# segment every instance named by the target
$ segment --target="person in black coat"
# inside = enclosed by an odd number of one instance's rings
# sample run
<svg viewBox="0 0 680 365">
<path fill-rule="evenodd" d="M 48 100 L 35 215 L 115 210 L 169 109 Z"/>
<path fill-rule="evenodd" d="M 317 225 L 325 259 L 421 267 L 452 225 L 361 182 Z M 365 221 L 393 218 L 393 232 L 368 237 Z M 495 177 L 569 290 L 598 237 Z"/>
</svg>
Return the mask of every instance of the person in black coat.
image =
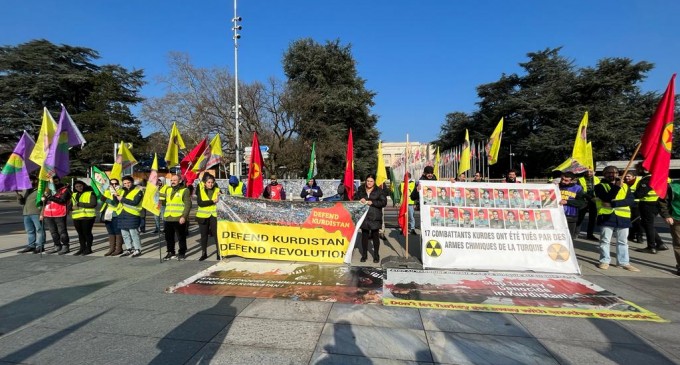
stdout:
<svg viewBox="0 0 680 365">
<path fill-rule="evenodd" d="M 323 195 L 322 189 L 318 186 L 315 178 L 311 178 L 307 183 L 302 189 L 300 196 L 302 198 L 307 202 L 315 202 L 320 201 L 320 199 Z"/>
<path fill-rule="evenodd" d="M 360 201 L 361 203 L 369 206 L 368 212 L 361 226 L 362 234 L 362 252 L 361 263 L 367 260 L 368 241 L 369 235 L 373 242 L 373 262 L 377 264 L 380 260 L 379 253 L 380 239 L 379 234 L 382 224 L 382 210 L 387 204 L 387 200 L 382 190 L 375 185 L 375 174 L 370 174 L 366 177 L 365 184 L 359 187 L 353 197 L 355 201 Z"/>
</svg>

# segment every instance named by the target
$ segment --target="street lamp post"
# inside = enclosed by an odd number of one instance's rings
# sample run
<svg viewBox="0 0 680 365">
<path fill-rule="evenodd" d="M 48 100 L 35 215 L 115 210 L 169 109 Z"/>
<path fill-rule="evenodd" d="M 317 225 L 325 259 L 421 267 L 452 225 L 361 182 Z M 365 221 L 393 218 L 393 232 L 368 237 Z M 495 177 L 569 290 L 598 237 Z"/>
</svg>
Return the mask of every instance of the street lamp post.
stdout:
<svg viewBox="0 0 680 365">
<path fill-rule="evenodd" d="M 239 109 L 238 84 L 238 40 L 241 36 L 238 32 L 242 29 L 241 22 L 242 18 L 237 15 L 237 0 L 234 0 L 234 16 L 232 20 L 233 24 L 232 31 L 233 31 L 234 51 L 234 87 L 235 91 L 234 96 L 235 136 L 235 160 L 237 168 L 240 174 L 241 169 L 240 148 L 240 130 Z"/>
</svg>

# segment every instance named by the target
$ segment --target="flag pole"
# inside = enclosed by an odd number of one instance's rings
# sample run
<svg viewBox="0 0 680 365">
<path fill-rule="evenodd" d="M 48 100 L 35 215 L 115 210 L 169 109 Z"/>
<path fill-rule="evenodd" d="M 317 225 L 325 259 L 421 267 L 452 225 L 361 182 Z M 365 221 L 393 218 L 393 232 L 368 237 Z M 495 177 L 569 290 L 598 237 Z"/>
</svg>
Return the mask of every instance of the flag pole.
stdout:
<svg viewBox="0 0 680 365">
<path fill-rule="evenodd" d="M 638 153 L 641 147 L 642 143 L 643 142 L 638 142 L 637 146 L 632 156 L 624 170 L 623 175 L 621 176 L 625 177 Z M 593 169 L 595 169 L 595 166 L 593 166 Z"/>
<path fill-rule="evenodd" d="M 409 211 L 408 207 L 409 203 L 409 197 L 402 197 L 402 202 L 405 202 L 407 206 L 405 213 L 404 225 L 406 226 L 409 222 Z M 409 244 L 409 237 L 410 233 L 407 229 L 407 233 L 405 236 L 405 258 L 408 259 L 409 255 L 409 250 L 408 252 Z M 407 133 L 406 138 L 406 148 L 405 171 L 408 171 L 408 164 L 409 142 L 409 136 Z"/>
</svg>

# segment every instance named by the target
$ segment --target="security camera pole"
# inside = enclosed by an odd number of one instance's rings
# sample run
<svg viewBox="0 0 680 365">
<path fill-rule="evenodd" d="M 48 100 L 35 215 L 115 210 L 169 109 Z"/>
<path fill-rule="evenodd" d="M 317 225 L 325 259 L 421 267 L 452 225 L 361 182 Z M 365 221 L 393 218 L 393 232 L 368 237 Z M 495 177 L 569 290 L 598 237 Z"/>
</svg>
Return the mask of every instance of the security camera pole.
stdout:
<svg viewBox="0 0 680 365">
<path fill-rule="evenodd" d="M 240 175 L 241 168 L 240 151 L 240 140 L 239 131 L 240 127 L 239 116 L 238 81 L 238 40 L 240 36 L 239 32 L 242 28 L 239 22 L 243 19 L 237 15 L 237 0 L 234 0 L 234 17 L 232 20 L 233 24 L 232 31 L 233 29 L 234 51 L 234 65 L 235 69 L 234 74 L 234 80 L 235 98 L 234 102 L 235 128 L 235 162 Z"/>
</svg>

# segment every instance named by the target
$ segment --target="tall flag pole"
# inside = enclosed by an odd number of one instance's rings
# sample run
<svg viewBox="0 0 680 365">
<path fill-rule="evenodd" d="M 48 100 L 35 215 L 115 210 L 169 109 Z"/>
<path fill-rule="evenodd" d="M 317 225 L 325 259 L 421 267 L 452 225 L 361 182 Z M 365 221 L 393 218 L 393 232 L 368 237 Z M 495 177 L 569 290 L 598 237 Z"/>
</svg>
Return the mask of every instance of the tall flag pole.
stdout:
<svg viewBox="0 0 680 365">
<path fill-rule="evenodd" d="M 346 163 L 343 183 L 349 200 L 353 200 L 354 192 L 354 169 L 353 146 L 353 142 L 352 131 L 353 130 L 349 129 L 348 140 L 347 144 L 346 157 Z"/>
<path fill-rule="evenodd" d="M 310 159 L 309 167 L 307 177 L 307 181 L 311 180 L 313 178 L 317 175 L 317 162 L 315 148 L 315 142 L 313 142 Z"/>
<path fill-rule="evenodd" d="M 30 161 L 29 156 L 34 147 L 35 142 L 25 130 L 22 136 L 0 173 L 0 192 L 24 190 L 33 188 L 29 176 L 30 172 L 38 168 L 37 165 Z"/>
<path fill-rule="evenodd" d="M 375 184 L 378 186 L 382 186 L 382 185 L 387 179 L 387 174 L 383 155 L 382 150 L 382 142 L 380 141 L 378 146 L 377 167 Z"/>
<path fill-rule="evenodd" d="M 672 146 L 675 99 L 674 83 L 676 74 L 673 74 L 665 92 L 645 130 L 640 147 L 640 153 L 644 158 L 642 165 L 645 169 L 651 173 L 650 185 L 660 197 L 665 198 L 668 186 L 667 182 L 669 171 Z"/>
<path fill-rule="evenodd" d="M 262 171 L 263 163 L 257 133 L 254 131 L 251 150 L 246 193 L 246 197 L 253 198 L 259 198 L 264 189 Z"/>
<path fill-rule="evenodd" d="M 173 122 L 165 157 L 168 169 L 169 168 L 179 165 L 179 150 L 186 148 L 183 140 L 175 123 Z"/>
</svg>

